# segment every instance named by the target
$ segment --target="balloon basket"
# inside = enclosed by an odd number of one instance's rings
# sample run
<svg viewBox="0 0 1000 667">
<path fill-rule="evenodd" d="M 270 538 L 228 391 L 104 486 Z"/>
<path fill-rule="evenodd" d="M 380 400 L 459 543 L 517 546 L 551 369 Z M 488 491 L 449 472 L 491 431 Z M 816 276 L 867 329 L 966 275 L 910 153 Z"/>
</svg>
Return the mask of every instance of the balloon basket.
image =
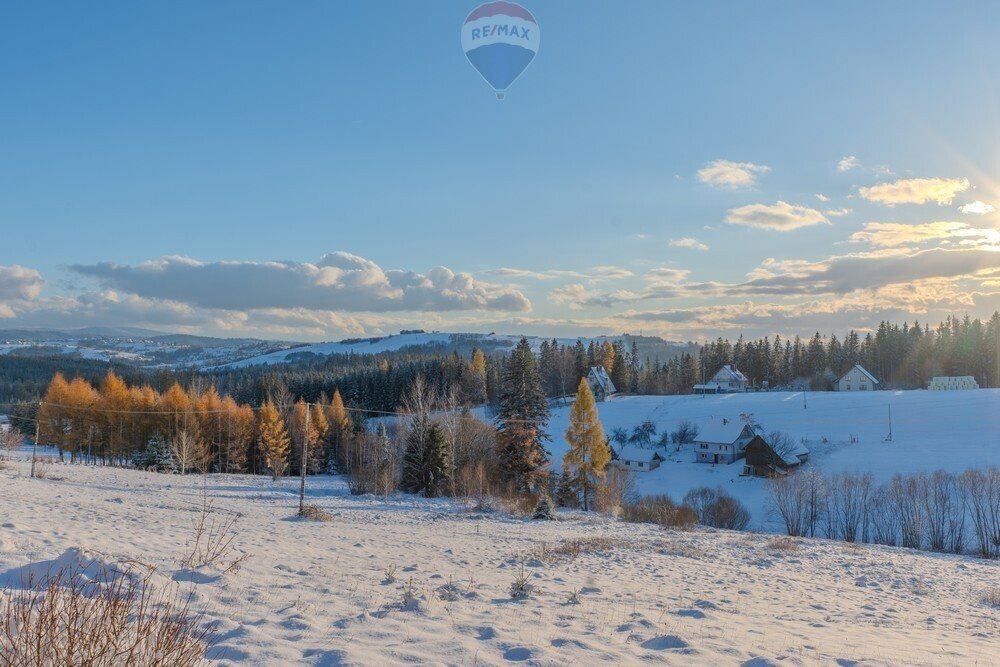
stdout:
<svg viewBox="0 0 1000 667">
<path fill-rule="evenodd" d="M 505 99 L 505 91 L 496 91 L 496 98 L 501 101 Z"/>
</svg>

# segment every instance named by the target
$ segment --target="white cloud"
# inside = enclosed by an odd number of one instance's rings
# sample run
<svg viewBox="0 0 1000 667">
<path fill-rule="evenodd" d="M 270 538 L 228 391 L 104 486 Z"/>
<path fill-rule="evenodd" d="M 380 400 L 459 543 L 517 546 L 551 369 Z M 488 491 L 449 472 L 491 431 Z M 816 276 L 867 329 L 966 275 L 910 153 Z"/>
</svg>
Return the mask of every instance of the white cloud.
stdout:
<svg viewBox="0 0 1000 667">
<path fill-rule="evenodd" d="M 669 245 L 675 247 L 688 248 L 703 251 L 709 250 L 709 246 L 702 242 L 694 238 L 688 237 L 683 237 L 681 238 L 669 240 Z"/>
<path fill-rule="evenodd" d="M 808 207 L 789 204 L 779 200 L 774 205 L 756 204 L 744 206 L 730 210 L 725 219 L 726 223 L 761 229 L 780 231 L 789 231 L 800 228 L 829 222 L 825 216 L 819 211 Z"/>
<path fill-rule="evenodd" d="M 456 273 L 445 267 L 435 267 L 425 274 L 399 270 L 384 270 L 372 261 L 344 252 L 335 252 L 324 256 L 316 264 L 285 261 L 260 262 L 238 261 L 202 262 L 184 257 L 167 257 L 133 266 L 105 263 L 71 266 L 75 272 L 95 279 L 105 287 L 152 299 L 169 300 L 197 307 L 241 311 L 271 308 L 302 308 L 316 310 L 358 312 L 493 310 L 516 312 L 530 311 L 530 303 L 524 295 L 510 287 L 477 281 L 468 273 Z"/>
<path fill-rule="evenodd" d="M 867 242 L 878 247 L 894 247 L 924 243 L 930 241 L 945 241 L 954 242 L 960 245 L 975 245 L 984 247 L 995 246 L 1000 247 L 1000 231 L 993 229 L 978 229 L 961 222 L 938 221 L 934 222 L 913 224 L 872 222 L 866 224 L 863 229 L 852 234 L 850 238 L 851 242 Z"/>
<path fill-rule="evenodd" d="M 483 271 L 482 274 L 511 278 L 539 280 L 575 279 L 593 282 L 599 282 L 603 280 L 617 280 L 631 277 L 635 274 L 627 269 L 615 266 L 602 265 L 593 267 L 588 271 L 584 272 L 578 271 L 549 269 L 540 271 L 505 267 Z"/>
<path fill-rule="evenodd" d="M 978 200 L 961 206 L 959 210 L 964 214 L 985 215 L 994 212 L 995 209 L 993 205 Z"/>
<path fill-rule="evenodd" d="M 917 178 L 915 179 L 900 179 L 890 183 L 883 183 L 868 187 L 860 187 L 859 194 L 864 198 L 870 201 L 891 206 L 898 204 L 923 204 L 932 202 L 941 205 L 951 204 L 957 194 L 965 191 L 971 186 L 967 178 Z"/>
<path fill-rule="evenodd" d="M 702 183 L 716 187 L 721 187 L 733 189 L 752 186 L 756 184 L 758 175 L 766 174 L 770 171 L 770 167 L 749 162 L 738 163 L 729 160 L 719 159 L 711 162 L 697 172 L 698 180 Z"/>
<path fill-rule="evenodd" d="M 41 292 L 44 282 L 40 273 L 36 270 L 17 265 L 10 266 L 0 266 L 0 305 L 11 301 L 30 300 L 36 298 Z"/>
<path fill-rule="evenodd" d="M 850 155 L 842 158 L 837 165 L 837 170 L 840 172 L 846 172 L 856 168 L 860 167 L 860 163 L 856 156 Z"/>
<path fill-rule="evenodd" d="M 814 195 L 819 201 L 823 203 L 828 202 L 830 198 L 823 194 L 819 193 L 818 193 Z"/>
<path fill-rule="evenodd" d="M 850 214 L 853 212 L 852 209 L 844 207 L 845 208 L 831 209 L 825 210 L 824 213 L 826 216 L 835 217 L 842 217 Z"/>
</svg>

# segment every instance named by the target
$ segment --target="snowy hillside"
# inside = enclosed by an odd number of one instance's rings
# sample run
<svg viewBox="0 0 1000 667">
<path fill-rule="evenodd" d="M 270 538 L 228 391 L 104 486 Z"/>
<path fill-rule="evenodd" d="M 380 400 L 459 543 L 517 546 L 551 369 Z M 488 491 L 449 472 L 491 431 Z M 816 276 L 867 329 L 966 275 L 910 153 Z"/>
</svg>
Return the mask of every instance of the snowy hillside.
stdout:
<svg viewBox="0 0 1000 667">
<path fill-rule="evenodd" d="M 791 393 L 784 392 L 691 396 L 623 396 L 597 405 L 607 435 L 616 427 L 630 430 L 645 420 L 653 421 L 659 434 L 674 430 L 679 422 L 686 419 L 696 424 L 712 418 L 740 419 L 740 413 L 751 413 L 766 431 L 785 431 L 797 441 L 804 439 L 810 451 L 810 465 L 828 472 L 849 471 L 869 471 L 878 482 L 891 478 L 893 474 L 938 470 L 960 472 L 968 468 L 1000 464 L 1000 389 L 949 392 L 899 391 L 841 393 L 827 392 Z M 754 526 L 767 526 L 763 480 L 741 476 L 742 461 L 727 465 L 697 464 L 691 444 L 677 452 L 668 447 L 669 460 L 656 470 L 636 474 L 638 492 L 645 493 L 666 493 L 678 501 L 692 487 L 721 485 L 745 502 L 754 514 Z M 557 468 L 567 447 L 563 436 L 568 425 L 569 407 L 554 407 L 548 429 L 554 440 L 548 445 Z M 890 408 L 893 439 L 888 442 Z"/>
<path fill-rule="evenodd" d="M 410 332 L 387 336 L 304 345 L 231 363 L 219 367 L 232 368 L 284 363 L 313 356 L 327 356 L 335 354 L 376 354 L 398 351 L 411 348 L 425 350 L 437 347 L 450 351 L 475 346 L 489 350 L 512 348 L 520 339 L 521 335 L 427 332 Z M 553 339 L 529 335 L 528 339 L 536 353 L 543 341 Z M 581 338 L 586 345 L 592 341 L 601 342 L 616 338 L 614 337 Z M 556 338 L 561 345 L 573 345 L 578 338 Z"/>
<path fill-rule="evenodd" d="M 252 339 L 225 339 L 201 336 L 166 334 L 144 330 L 90 328 L 69 331 L 42 330 L 0 330 L 0 355 L 14 354 L 27 355 L 63 355 L 98 361 L 116 362 L 143 367 L 164 367 L 171 368 L 212 366 L 291 347 L 293 343 Z"/>
<path fill-rule="evenodd" d="M 54 465 L 47 479 L 28 480 L 23 462 L 0 473 L 0 586 L 20 587 L 23 577 L 84 559 L 107 563 L 131 558 L 157 567 L 156 584 L 191 592 L 192 606 L 212 628 L 215 645 L 208 654 L 213 664 L 268 665 L 406 664 L 495 665 L 517 662 L 528 664 L 898 665 L 997 664 L 1000 653 L 1000 611 L 981 600 L 1000 579 L 997 562 L 884 548 L 720 531 L 675 532 L 566 513 L 553 523 L 469 513 L 456 503 L 405 498 L 350 497 L 339 478 L 310 479 L 310 497 L 334 516 L 328 524 L 293 519 L 298 481 L 212 475 L 204 481 L 220 517 L 239 514 L 234 554 L 250 554 L 238 572 L 226 574 L 211 566 L 189 569 L 178 564 L 190 552 L 203 478 L 168 476 L 120 469 Z M 527 599 L 511 600 L 510 587 L 522 568 L 535 592 Z M 403 603 L 406 588 L 413 590 L 412 601 Z M 621 402 L 639 409 L 642 400 Z"/>
</svg>

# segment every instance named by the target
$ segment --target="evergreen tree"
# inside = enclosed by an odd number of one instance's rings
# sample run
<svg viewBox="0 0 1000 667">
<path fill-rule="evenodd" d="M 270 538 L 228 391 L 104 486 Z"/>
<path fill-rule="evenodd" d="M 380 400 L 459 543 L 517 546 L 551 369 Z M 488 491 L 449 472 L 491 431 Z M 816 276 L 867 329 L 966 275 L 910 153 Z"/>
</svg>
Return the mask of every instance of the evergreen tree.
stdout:
<svg viewBox="0 0 1000 667">
<path fill-rule="evenodd" d="M 436 422 L 432 422 L 427 432 L 427 439 L 424 451 L 424 467 L 426 483 L 424 489 L 424 495 L 430 498 L 447 495 L 453 474 L 451 447 L 441 426 Z"/>
<path fill-rule="evenodd" d="M 425 487 L 425 482 L 423 466 L 427 444 L 426 439 L 426 434 L 429 429 L 429 418 L 425 415 L 419 415 L 413 420 L 406 434 L 404 455 L 402 462 L 402 470 L 400 484 L 400 488 L 403 492 L 415 494 L 420 493 Z"/>
<path fill-rule="evenodd" d="M 556 490 L 556 501 L 559 507 L 574 508 L 579 507 L 579 493 L 574 479 L 570 474 L 568 468 L 564 466 L 557 483 Z"/>
<path fill-rule="evenodd" d="M 539 499 L 534 510 L 532 518 L 534 520 L 554 520 L 554 509 L 551 500 L 548 495 L 544 494 Z"/>
<path fill-rule="evenodd" d="M 575 401 L 571 410 L 569 425 L 565 435 L 569 448 L 564 457 L 563 467 L 568 471 L 583 499 L 583 510 L 589 510 L 591 491 L 596 481 L 603 480 L 606 467 L 610 461 L 610 451 L 597 410 L 594 397 L 586 380 L 581 380 Z"/>
<path fill-rule="evenodd" d="M 453 472 L 451 450 L 444 432 L 440 425 L 423 414 L 415 418 L 407 434 L 401 483 L 400 487 L 404 492 L 416 494 L 422 493 L 427 497 L 435 497 L 447 494 Z"/>
<path fill-rule="evenodd" d="M 497 418 L 499 434 L 499 457 L 502 472 L 507 482 L 522 491 L 531 490 L 540 480 L 543 467 L 547 461 L 547 455 L 541 442 L 548 438 L 543 429 L 549 418 L 549 411 L 546 398 L 541 385 L 535 358 L 527 339 L 522 338 L 512 353 L 504 370 L 500 396 L 500 406 Z"/>
<path fill-rule="evenodd" d="M 264 457 L 265 466 L 270 470 L 275 481 L 286 473 L 288 465 L 288 453 L 290 442 L 283 419 L 272 401 L 268 400 L 259 411 L 257 419 L 258 441 L 260 450 Z"/>
</svg>

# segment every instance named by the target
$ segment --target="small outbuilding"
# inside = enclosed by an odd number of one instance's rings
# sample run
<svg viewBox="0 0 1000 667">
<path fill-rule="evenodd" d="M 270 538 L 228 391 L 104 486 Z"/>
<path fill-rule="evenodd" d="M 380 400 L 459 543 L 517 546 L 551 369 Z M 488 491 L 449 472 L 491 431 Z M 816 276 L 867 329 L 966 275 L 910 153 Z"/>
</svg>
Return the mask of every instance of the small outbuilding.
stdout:
<svg viewBox="0 0 1000 667">
<path fill-rule="evenodd" d="M 870 391 L 876 389 L 879 381 L 860 364 L 856 364 L 837 381 L 837 391 Z"/>
<path fill-rule="evenodd" d="M 11 425 L 10 420 L 7 415 L 0 415 L 0 432 L 5 432 L 11 429 Z"/>
<path fill-rule="evenodd" d="M 623 446 L 617 452 L 617 459 L 612 462 L 622 469 L 634 471 L 645 472 L 658 468 L 665 458 L 659 451 L 651 449 L 646 449 L 629 446 Z"/>
<path fill-rule="evenodd" d="M 770 477 L 782 475 L 799 466 L 808 460 L 809 450 L 800 443 L 792 443 L 777 449 L 760 435 L 756 435 L 744 448 L 745 461 L 742 474 L 747 476 Z"/>
<path fill-rule="evenodd" d="M 606 370 L 603 366 L 598 365 L 590 368 L 587 378 L 589 384 L 596 401 L 601 402 L 616 392 L 616 388 Z"/>
</svg>

